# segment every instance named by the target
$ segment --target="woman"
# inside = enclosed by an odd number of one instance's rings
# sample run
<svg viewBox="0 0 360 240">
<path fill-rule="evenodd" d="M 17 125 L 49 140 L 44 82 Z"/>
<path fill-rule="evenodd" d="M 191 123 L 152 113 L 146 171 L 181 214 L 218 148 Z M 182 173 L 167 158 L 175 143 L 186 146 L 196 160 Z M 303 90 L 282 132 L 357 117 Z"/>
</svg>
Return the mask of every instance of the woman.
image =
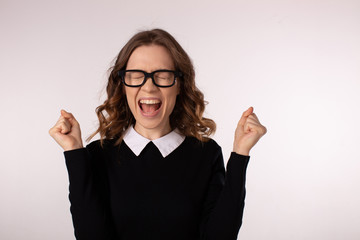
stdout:
<svg viewBox="0 0 360 240">
<path fill-rule="evenodd" d="M 71 211 L 77 239 L 222 239 L 236 239 L 242 221 L 245 193 L 245 174 L 250 150 L 266 132 L 266 128 L 261 125 L 251 107 L 243 113 L 235 132 L 233 151 L 227 165 L 226 176 L 221 149 L 209 136 L 215 131 L 215 122 L 202 116 L 205 108 L 203 94 L 195 87 L 193 66 L 187 54 L 170 34 L 159 29 L 144 31 L 133 36 L 120 52 L 110 74 L 107 89 L 108 99 L 96 109 L 99 120 L 99 128 L 88 140 L 100 132 L 100 139 L 83 147 L 79 124 L 71 113 L 62 110 L 59 120 L 49 132 L 63 149 L 69 174 Z"/>
</svg>

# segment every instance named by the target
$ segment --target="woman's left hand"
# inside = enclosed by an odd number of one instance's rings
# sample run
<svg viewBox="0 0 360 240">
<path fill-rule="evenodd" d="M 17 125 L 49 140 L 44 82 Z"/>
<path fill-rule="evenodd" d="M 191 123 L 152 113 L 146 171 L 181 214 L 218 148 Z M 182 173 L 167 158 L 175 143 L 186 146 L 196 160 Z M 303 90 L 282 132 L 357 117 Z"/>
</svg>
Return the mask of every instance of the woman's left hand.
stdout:
<svg viewBox="0 0 360 240">
<path fill-rule="evenodd" d="M 257 117 L 253 111 L 253 107 L 249 107 L 242 115 L 238 123 L 237 127 L 235 131 L 235 136 L 234 140 L 233 151 L 239 154 L 243 155 L 248 156 L 251 149 L 258 141 L 265 133 L 266 135 L 267 130 L 265 126 L 261 125 Z"/>
</svg>

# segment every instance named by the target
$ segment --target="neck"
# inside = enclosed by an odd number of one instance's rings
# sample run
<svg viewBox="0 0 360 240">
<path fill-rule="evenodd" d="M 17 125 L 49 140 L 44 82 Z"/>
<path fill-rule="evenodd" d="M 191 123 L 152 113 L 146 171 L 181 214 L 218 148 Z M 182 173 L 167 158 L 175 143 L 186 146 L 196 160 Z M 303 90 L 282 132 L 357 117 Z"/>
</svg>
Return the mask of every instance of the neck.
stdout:
<svg viewBox="0 0 360 240">
<path fill-rule="evenodd" d="M 135 123 L 134 130 L 144 137 L 150 140 L 154 140 L 166 135 L 167 134 L 171 132 L 172 130 L 169 123 L 166 126 L 153 128 L 146 128 L 143 126 L 139 124 Z"/>
</svg>

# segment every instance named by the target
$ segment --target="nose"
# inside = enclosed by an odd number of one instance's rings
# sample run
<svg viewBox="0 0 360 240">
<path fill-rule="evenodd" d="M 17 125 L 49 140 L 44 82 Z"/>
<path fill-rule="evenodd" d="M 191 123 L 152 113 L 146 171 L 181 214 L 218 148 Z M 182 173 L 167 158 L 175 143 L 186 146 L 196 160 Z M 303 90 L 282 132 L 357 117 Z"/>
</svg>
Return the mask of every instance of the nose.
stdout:
<svg viewBox="0 0 360 240">
<path fill-rule="evenodd" d="M 141 88 L 142 90 L 147 91 L 149 92 L 158 90 L 158 88 L 153 82 L 152 78 L 151 77 L 147 77 L 149 78 L 146 78 L 146 80 L 144 84 Z"/>
</svg>

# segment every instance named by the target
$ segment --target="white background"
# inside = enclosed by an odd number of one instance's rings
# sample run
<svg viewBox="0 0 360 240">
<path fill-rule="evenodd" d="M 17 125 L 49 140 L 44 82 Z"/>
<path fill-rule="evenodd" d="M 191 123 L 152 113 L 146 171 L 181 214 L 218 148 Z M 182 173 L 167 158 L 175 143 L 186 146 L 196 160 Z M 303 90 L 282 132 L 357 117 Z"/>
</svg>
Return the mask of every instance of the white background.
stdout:
<svg viewBox="0 0 360 240">
<path fill-rule="evenodd" d="M 0 238 L 8 240 L 17 239 L 74 239 L 68 197 L 68 180 L 62 150 L 49 135 L 48 131 L 58 119 L 61 107 L 72 112 L 81 124 L 84 139 L 95 130 L 97 120 L 94 110 L 104 100 L 103 89 L 111 62 L 128 39 L 139 30 L 163 28 L 173 34 L 193 60 L 197 75 L 196 81 L 209 103 L 205 114 L 216 121 L 218 128 L 214 138 L 223 148 L 225 162 L 229 156 L 232 146 L 233 132 L 243 111 L 251 105 L 268 132 L 251 151 L 251 161 L 248 169 L 246 205 L 239 239 L 246 240 L 360 239 L 360 155 L 359 151 L 360 115 L 360 2 L 347 0 L 264 0 L 228 1 L 191 0 L 113 1 L 28 1 L 0 0 L 0 106 L 1 112 L 0 195 Z"/>
</svg>

